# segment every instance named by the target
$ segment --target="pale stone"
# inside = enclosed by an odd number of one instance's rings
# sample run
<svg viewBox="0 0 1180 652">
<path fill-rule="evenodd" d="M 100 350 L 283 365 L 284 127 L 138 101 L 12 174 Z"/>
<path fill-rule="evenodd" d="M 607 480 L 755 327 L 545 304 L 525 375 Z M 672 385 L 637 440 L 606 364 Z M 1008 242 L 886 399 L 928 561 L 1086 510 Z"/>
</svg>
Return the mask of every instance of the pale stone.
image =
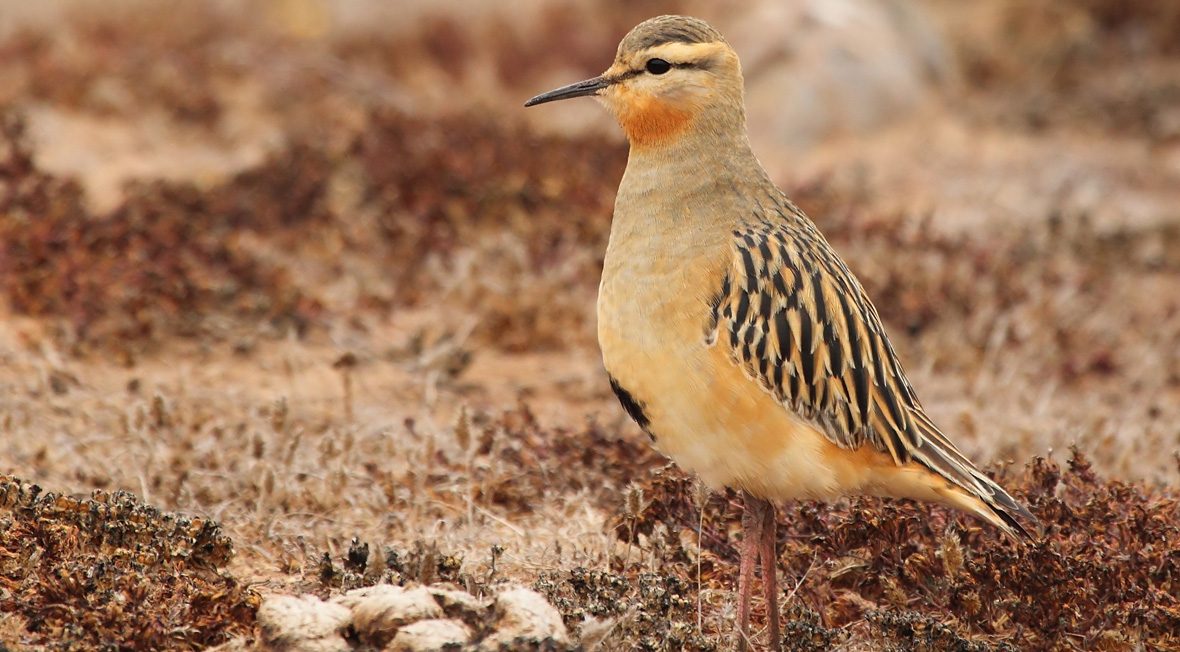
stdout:
<svg viewBox="0 0 1180 652">
<path fill-rule="evenodd" d="M 314 596 L 297 596 L 277 595 L 266 598 L 258 609 L 257 618 L 264 649 L 286 652 L 343 652 L 351 649 L 342 634 L 349 624 L 351 614 L 348 609 L 336 604 L 322 601 Z"/>
<path fill-rule="evenodd" d="M 391 634 L 404 625 L 422 620 L 442 618 L 445 614 L 426 587 L 407 588 L 384 584 L 352 590 L 332 601 L 351 610 L 353 627 L 362 639 L 370 639 L 383 634 Z"/>
<path fill-rule="evenodd" d="M 428 588 L 437 603 L 441 606 L 448 616 L 460 616 L 465 620 L 476 617 L 490 606 L 487 602 L 479 599 L 467 592 L 443 586 L 434 585 Z"/>
<path fill-rule="evenodd" d="M 503 591 L 496 596 L 493 608 L 495 618 L 493 632 L 482 643 L 481 648 L 492 650 L 509 645 L 517 639 L 536 640 L 552 639 L 557 642 L 564 643 L 568 641 L 568 634 L 559 612 L 537 592 L 524 588 L 515 588 Z"/>
<path fill-rule="evenodd" d="M 462 622 L 449 619 L 430 619 L 418 621 L 400 628 L 394 638 L 384 649 L 388 652 L 427 652 L 440 650 L 448 646 L 462 646 L 468 643 L 470 636 L 470 631 Z"/>
</svg>

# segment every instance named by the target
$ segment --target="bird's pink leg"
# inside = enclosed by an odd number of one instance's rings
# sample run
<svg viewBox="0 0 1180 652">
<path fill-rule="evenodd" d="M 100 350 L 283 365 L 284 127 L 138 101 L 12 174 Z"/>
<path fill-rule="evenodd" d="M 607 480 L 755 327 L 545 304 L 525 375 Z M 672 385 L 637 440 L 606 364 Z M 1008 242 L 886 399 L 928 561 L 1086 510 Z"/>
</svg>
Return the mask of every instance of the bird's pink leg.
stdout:
<svg viewBox="0 0 1180 652">
<path fill-rule="evenodd" d="M 760 559 L 765 602 L 767 607 L 769 649 L 775 651 L 781 650 L 781 637 L 778 607 L 778 591 L 776 575 L 777 566 L 775 509 L 770 502 L 743 491 L 744 510 L 742 521 L 743 535 L 738 587 L 739 600 L 738 611 L 738 651 L 745 652 L 750 642 L 749 622 L 750 618 L 750 605 L 756 560 Z"/>
<path fill-rule="evenodd" d="M 762 522 L 759 557 L 762 569 L 762 577 L 768 624 L 769 649 L 776 652 L 781 649 L 781 639 L 778 603 L 776 536 L 777 525 L 774 505 L 763 499 Z"/>
<path fill-rule="evenodd" d="M 750 639 L 749 625 L 750 617 L 750 606 L 755 565 L 758 554 L 762 528 L 764 521 L 757 498 L 743 491 L 744 506 L 742 520 L 743 537 L 740 549 L 740 560 L 738 584 L 738 616 L 737 649 L 741 652 L 746 652 Z"/>
</svg>

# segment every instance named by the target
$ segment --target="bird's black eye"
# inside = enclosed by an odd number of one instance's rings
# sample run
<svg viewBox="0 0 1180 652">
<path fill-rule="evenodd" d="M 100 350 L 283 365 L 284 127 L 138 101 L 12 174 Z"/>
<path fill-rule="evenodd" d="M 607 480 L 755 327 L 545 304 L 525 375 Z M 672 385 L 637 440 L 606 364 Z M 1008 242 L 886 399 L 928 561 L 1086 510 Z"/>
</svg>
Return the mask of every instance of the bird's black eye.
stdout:
<svg viewBox="0 0 1180 652">
<path fill-rule="evenodd" d="M 671 69 L 672 65 L 668 62 L 662 59 L 656 58 L 652 58 L 647 61 L 645 67 L 648 72 L 655 75 L 661 75 L 667 72 Z"/>
</svg>

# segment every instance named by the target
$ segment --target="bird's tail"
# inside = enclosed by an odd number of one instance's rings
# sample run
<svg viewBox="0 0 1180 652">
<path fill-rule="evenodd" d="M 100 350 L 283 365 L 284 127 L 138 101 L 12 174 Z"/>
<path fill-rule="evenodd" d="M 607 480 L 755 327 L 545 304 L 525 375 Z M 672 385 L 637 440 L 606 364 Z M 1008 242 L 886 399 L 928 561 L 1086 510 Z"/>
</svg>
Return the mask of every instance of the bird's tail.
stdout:
<svg viewBox="0 0 1180 652">
<path fill-rule="evenodd" d="M 992 524 L 1016 540 L 1033 539 L 1034 535 L 1026 526 L 1030 526 L 1039 536 L 1040 524 L 1030 512 L 999 485 L 974 466 L 938 429 L 928 417 L 918 409 L 913 414 L 916 426 L 921 435 L 921 444 L 911 451 L 915 460 L 946 481 L 930 487 L 939 501 L 970 513 Z"/>
</svg>

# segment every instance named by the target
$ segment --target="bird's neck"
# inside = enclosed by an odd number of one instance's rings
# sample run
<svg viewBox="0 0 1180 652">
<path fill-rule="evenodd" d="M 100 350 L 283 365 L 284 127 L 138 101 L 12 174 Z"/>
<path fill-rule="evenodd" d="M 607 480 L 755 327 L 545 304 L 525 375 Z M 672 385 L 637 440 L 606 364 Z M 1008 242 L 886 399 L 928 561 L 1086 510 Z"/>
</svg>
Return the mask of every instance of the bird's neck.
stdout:
<svg viewBox="0 0 1180 652">
<path fill-rule="evenodd" d="M 612 232 L 628 232 L 636 236 L 659 237 L 663 234 L 709 226 L 715 223 L 735 223 L 739 218 L 741 201 L 768 190 L 775 193 L 774 187 L 751 149 L 746 133 L 744 117 L 739 109 L 732 115 L 699 115 L 680 137 L 652 144 L 632 141 L 627 165 L 616 200 Z"/>
</svg>

